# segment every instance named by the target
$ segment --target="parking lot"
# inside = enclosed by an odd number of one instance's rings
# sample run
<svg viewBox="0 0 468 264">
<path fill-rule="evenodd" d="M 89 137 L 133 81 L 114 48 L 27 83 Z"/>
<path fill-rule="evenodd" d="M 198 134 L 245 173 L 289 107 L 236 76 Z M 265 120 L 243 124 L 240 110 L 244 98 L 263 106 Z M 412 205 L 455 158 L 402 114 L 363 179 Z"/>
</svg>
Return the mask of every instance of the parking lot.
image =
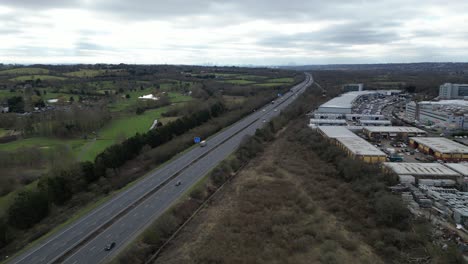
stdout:
<svg viewBox="0 0 468 264">
<path fill-rule="evenodd" d="M 397 96 L 374 95 L 374 96 L 368 98 L 364 98 L 359 100 L 354 107 L 353 112 L 363 114 L 367 114 L 378 115 L 382 114 L 382 109 L 386 106 L 393 103 L 397 102 L 400 98 Z"/>
<path fill-rule="evenodd" d="M 436 160 L 433 156 L 422 153 L 417 149 L 415 149 L 408 145 L 408 143 L 403 140 L 391 139 L 382 139 L 378 141 L 371 141 L 372 144 L 388 155 L 389 161 L 400 162 L 433 162 Z M 390 160 L 391 157 L 395 158 L 395 160 Z M 394 157 L 401 157 L 401 161 L 399 159 Z"/>
</svg>

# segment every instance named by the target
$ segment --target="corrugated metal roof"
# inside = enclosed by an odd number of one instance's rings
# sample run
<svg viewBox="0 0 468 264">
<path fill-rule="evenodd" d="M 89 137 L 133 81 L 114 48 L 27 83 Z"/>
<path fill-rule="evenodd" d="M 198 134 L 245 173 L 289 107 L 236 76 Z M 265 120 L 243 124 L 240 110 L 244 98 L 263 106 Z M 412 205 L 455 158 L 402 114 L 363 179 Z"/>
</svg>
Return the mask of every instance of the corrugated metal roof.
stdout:
<svg viewBox="0 0 468 264">
<path fill-rule="evenodd" d="M 325 103 L 320 106 L 319 108 L 350 108 L 352 107 L 352 103 L 359 97 L 363 95 L 372 94 L 377 93 L 374 91 L 354 91 L 356 92 L 351 92 L 345 93 L 340 96 L 336 97 Z"/>
<path fill-rule="evenodd" d="M 456 171 L 464 176 L 468 176 L 468 163 L 446 163 L 443 165 L 447 166 L 453 170 Z"/>
<path fill-rule="evenodd" d="M 318 129 L 329 138 L 346 137 L 358 137 L 358 136 L 345 127 L 335 126 L 319 126 Z"/>
<path fill-rule="evenodd" d="M 353 153 L 357 155 L 366 156 L 386 156 L 386 154 L 365 140 L 359 137 L 339 137 L 335 139 L 340 142 L 342 144 Z"/>
<path fill-rule="evenodd" d="M 441 164 L 437 163 L 403 163 L 385 162 L 384 165 L 392 170 L 399 175 L 416 175 L 439 176 L 461 176 L 460 174 L 453 170 Z"/>
<path fill-rule="evenodd" d="M 409 139 L 411 139 L 418 143 L 426 146 L 434 150 L 435 151 L 442 153 L 468 153 L 468 147 L 466 146 L 446 138 L 440 137 L 413 137 Z"/>
<path fill-rule="evenodd" d="M 378 133 L 426 133 L 425 131 L 418 128 L 413 127 L 399 126 L 390 126 L 386 127 L 372 126 L 367 126 L 369 127 L 364 127 L 364 130 L 369 132 Z"/>
</svg>

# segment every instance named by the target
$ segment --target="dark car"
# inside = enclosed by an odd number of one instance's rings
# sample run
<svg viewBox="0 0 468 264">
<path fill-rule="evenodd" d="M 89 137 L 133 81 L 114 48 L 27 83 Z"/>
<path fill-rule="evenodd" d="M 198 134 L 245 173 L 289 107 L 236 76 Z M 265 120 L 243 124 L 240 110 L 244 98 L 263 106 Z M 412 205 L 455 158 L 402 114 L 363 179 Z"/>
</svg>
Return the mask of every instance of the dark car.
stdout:
<svg viewBox="0 0 468 264">
<path fill-rule="evenodd" d="M 113 249 L 114 248 L 116 244 L 115 242 L 110 242 L 112 243 L 107 244 L 104 249 L 105 251 L 109 251 Z"/>
</svg>

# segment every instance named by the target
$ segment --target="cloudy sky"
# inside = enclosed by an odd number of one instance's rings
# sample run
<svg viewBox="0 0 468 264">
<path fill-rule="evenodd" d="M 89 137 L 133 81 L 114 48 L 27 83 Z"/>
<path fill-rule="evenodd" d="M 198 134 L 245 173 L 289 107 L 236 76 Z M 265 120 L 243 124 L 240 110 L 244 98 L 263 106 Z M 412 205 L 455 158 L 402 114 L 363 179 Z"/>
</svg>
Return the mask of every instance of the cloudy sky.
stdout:
<svg viewBox="0 0 468 264">
<path fill-rule="evenodd" d="M 249 0 L 39 0 L 0 0 L 0 63 L 99 63 L 192 64 L 244 65 L 361 63 L 411 62 L 432 61 L 468 61 L 468 1 L 463 0 Z"/>
</svg>

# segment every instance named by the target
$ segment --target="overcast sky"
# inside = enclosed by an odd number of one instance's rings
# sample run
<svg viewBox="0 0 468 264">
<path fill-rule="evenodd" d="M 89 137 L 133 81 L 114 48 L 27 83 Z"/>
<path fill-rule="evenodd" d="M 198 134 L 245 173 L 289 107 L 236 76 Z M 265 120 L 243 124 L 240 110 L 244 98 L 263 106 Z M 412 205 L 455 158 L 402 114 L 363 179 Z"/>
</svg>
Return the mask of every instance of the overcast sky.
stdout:
<svg viewBox="0 0 468 264">
<path fill-rule="evenodd" d="M 468 61 L 468 0 L 238 0 L 234 1 L 224 0 L 21 0 L 0 0 L 0 62 L 7 63 L 114 63 L 171 64 L 263 65 L 284 64 L 380 63 L 393 62 L 452 61 Z"/>
</svg>

